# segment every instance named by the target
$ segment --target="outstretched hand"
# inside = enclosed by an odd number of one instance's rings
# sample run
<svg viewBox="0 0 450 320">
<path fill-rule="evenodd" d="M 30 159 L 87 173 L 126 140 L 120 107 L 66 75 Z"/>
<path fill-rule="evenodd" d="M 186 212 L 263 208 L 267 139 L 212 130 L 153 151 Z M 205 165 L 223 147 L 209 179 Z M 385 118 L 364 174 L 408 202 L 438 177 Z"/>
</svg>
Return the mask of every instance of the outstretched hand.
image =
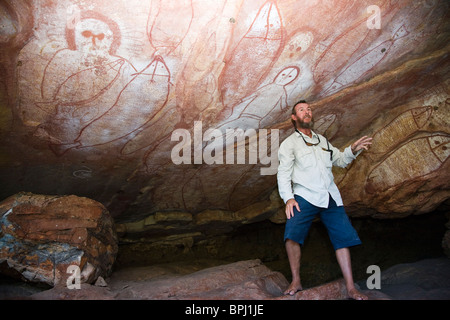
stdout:
<svg viewBox="0 0 450 320">
<path fill-rule="evenodd" d="M 368 150 L 368 148 L 372 143 L 372 139 L 371 137 L 363 136 L 363 137 L 354 142 L 351 146 L 352 151 L 354 154 L 360 150 L 363 149 Z"/>
</svg>

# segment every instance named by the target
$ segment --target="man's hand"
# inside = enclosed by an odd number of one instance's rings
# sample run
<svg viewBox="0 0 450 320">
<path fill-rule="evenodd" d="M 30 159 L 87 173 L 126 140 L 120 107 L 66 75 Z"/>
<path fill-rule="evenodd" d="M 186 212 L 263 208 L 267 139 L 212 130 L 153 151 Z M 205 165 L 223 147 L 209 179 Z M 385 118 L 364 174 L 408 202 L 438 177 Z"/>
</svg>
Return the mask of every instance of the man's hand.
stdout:
<svg viewBox="0 0 450 320">
<path fill-rule="evenodd" d="M 369 145 L 373 144 L 372 143 L 372 138 L 365 136 L 363 136 L 363 137 L 356 141 L 351 145 L 351 149 L 353 153 L 354 154 L 360 150 L 363 149 L 368 150 Z"/>
<path fill-rule="evenodd" d="M 286 206 L 285 213 L 286 213 L 287 219 L 289 219 L 294 216 L 294 209 L 293 209 L 295 206 L 297 210 L 300 211 L 300 208 L 297 202 L 293 197 L 286 202 Z"/>
</svg>

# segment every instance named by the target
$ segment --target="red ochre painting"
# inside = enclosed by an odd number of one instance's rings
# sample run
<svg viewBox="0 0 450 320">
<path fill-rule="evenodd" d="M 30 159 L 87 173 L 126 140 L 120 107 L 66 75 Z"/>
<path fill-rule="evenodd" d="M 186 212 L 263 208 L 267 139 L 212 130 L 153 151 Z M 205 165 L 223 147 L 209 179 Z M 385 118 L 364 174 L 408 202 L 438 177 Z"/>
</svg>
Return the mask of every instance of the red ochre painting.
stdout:
<svg viewBox="0 0 450 320">
<path fill-rule="evenodd" d="M 185 139 L 193 139 L 195 123 L 201 122 L 203 131 L 219 132 L 224 140 L 201 141 L 197 147 L 204 152 L 219 146 L 225 148 L 226 129 L 260 130 L 280 129 L 280 141 L 291 133 L 289 117 L 293 103 L 301 99 L 309 101 L 315 107 L 316 130 L 341 148 L 365 133 L 374 137 L 372 149 L 361 157 L 366 176 L 358 177 L 358 165 L 353 166 L 336 179 L 346 182 L 353 176 L 361 185 L 360 190 L 370 197 L 401 185 L 405 180 L 418 181 L 446 168 L 448 160 L 448 114 L 449 84 L 443 66 L 449 66 L 445 56 L 448 5 L 447 1 L 350 1 L 200 0 L 30 1 L 25 3 L 6 0 L 0 6 L 1 35 L 1 71 L 5 75 L 0 81 L 2 110 L 8 110 L 5 127 L 14 128 L 17 139 L 34 150 L 15 162 L 38 159 L 71 168 L 71 177 L 81 180 L 94 178 L 98 172 L 108 175 L 111 182 L 99 192 L 110 204 L 121 198 L 110 190 L 120 189 L 129 196 L 128 203 L 154 203 L 154 210 L 198 210 L 210 207 L 230 209 L 244 206 L 247 198 L 260 199 L 276 187 L 274 172 L 268 177 L 261 176 L 262 161 L 240 165 L 173 164 L 171 152 L 176 142 L 171 134 L 178 129 L 186 129 Z M 374 28 L 374 19 L 379 19 L 379 28 Z"/>
</svg>

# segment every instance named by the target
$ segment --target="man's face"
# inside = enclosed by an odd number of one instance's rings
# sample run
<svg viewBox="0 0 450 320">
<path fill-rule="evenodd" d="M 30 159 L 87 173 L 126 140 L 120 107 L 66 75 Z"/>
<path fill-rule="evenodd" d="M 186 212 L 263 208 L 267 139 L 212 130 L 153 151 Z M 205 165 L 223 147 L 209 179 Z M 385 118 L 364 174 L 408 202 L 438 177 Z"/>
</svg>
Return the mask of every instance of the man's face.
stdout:
<svg viewBox="0 0 450 320">
<path fill-rule="evenodd" d="M 292 118 L 296 123 L 296 127 L 299 128 L 313 129 L 314 120 L 312 114 L 312 110 L 310 106 L 306 103 L 299 103 L 295 108 L 295 116 L 293 113 Z"/>
</svg>

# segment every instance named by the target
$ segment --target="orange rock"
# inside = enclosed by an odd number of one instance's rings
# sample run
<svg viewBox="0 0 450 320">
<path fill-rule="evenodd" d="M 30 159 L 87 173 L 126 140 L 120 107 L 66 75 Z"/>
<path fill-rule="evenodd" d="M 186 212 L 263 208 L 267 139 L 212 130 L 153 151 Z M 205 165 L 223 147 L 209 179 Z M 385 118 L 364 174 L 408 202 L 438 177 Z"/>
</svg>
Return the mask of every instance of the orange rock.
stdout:
<svg viewBox="0 0 450 320">
<path fill-rule="evenodd" d="M 20 273 L 23 279 L 34 282 L 44 282 L 51 285 L 64 284 L 71 274 L 66 271 L 71 264 L 80 267 L 80 281 L 90 283 L 94 281 L 100 276 L 106 276 L 110 273 L 118 251 L 117 237 L 113 227 L 113 221 L 105 207 L 101 204 L 91 199 L 73 196 L 59 196 L 37 195 L 29 193 L 19 193 L 7 199 L 0 204 L 2 211 L 0 244 L 2 248 L 0 252 L 0 264 L 4 272 L 11 274 L 13 269 Z"/>
</svg>

